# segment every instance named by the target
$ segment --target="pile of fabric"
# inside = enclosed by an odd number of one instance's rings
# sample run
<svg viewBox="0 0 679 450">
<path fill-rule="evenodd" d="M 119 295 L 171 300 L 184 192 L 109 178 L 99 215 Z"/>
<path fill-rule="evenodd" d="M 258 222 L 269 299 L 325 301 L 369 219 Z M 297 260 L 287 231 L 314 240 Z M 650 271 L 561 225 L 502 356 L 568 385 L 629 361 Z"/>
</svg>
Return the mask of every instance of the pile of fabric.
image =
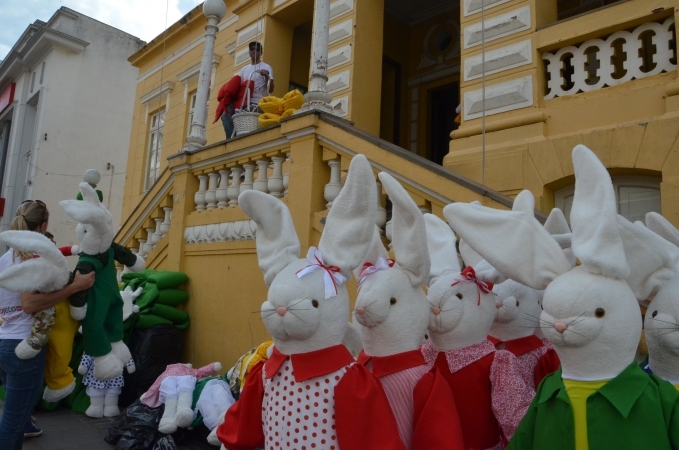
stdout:
<svg viewBox="0 0 679 450">
<path fill-rule="evenodd" d="M 259 118 L 259 124 L 261 128 L 279 123 L 281 119 L 292 116 L 305 102 L 303 94 L 298 89 L 289 92 L 282 98 L 271 96 L 263 97 L 259 102 L 259 106 L 263 113 Z"/>
</svg>

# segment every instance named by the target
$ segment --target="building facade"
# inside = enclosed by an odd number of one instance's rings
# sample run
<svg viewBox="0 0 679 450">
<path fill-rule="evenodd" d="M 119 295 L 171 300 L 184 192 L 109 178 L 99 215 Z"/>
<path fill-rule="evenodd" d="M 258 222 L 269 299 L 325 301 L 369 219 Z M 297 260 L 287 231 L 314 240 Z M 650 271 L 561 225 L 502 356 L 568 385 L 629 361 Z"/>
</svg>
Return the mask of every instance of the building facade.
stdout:
<svg viewBox="0 0 679 450">
<path fill-rule="evenodd" d="M 558 205 L 568 212 L 574 180 L 569 153 L 578 142 L 592 147 L 610 170 L 618 191 L 620 213 L 633 220 L 657 210 L 679 227 L 679 180 L 675 18 L 678 0 L 465 0 L 446 2 L 434 0 L 335 0 L 330 3 L 328 85 L 335 114 L 306 113 L 226 142 L 220 120 L 213 124 L 218 89 L 249 62 L 248 43 L 256 40 L 264 45 L 264 60 L 274 68 L 276 96 L 308 87 L 314 2 L 310 0 L 226 0 L 227 14 L 218 25 L 212 65 L 205 148 L 183 153 L 194 109 L 206 22 L 199 6 L 129 59 L 139 70 L 126 174 L 122 228 L 115 239 L 145 256 L 149 267 L 186 272 L 190 278 L 188 311 L 192 317 L 186 358 L 199 365 L 218 360 L 230 363 L 246 350 L 269 338 L 257 312 L 267 293 L 257 262 L 254 225 L 238 206 L 238 192 L 254 188 L 282 199 L 289 207 L 305 254 L 308 247 L 317 244 L 327 212 L 340 189 L 351 158 L 357 153 L 368 155 L 375 172 L 386 171 L 397 177 L 423 211 L 438 214 L 448 202 L 477 200 L 492 207 L 509 208 L 516 193 L 529 188 L 537 199 L 538 218 Z M 390 203 L 380 191 L 377 222 L 388 244 Z M 457 105 L 461 108 L 459 124 L 455 121 Z"/>
<path fill-rule="evenodd" d="M 103 175 L 98 188 L 104 192 L 103 204 L 112 212 L 115 227 L 119 227 L 131 125 L 130 114 L 134 99 L 137 71 L 126 59 L 140 49 L 144 43 L 137 38 L 63 6 L 47 22 L 37 21 L 27 28 L 0 66 L 0 195 L 5 201 L 4 213 L 0 221 L 0 229 L 7 230 L 19 204 L 26 199 L 40 199 L 47 204 L 51 214 L 49 228 L 59 245 L 76 244 L 75 223 L 58 207 L 58 201 L 75 197 L 84 172 L 93 167 Z"/>
</svg>

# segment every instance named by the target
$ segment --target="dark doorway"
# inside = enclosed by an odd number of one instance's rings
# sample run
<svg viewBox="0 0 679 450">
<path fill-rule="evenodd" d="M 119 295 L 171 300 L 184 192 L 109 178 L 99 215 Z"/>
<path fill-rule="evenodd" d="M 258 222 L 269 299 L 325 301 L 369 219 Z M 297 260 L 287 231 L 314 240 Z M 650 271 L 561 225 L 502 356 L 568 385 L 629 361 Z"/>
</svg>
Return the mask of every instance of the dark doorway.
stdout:
<svg viewBox="0 0 679 450">
<path fill-rule="evenodd" d="M 456 109 L 459 104 L 459 82 L 454 82 L 441 87 L 429 90 L 428 95 L 429 124 L 428 128 L 427 151 L 427 158 L 432 161 L 438 164 L 442 164 L 444 156 L 449 153 L 450 134 L 456 127 L 455 121 L 456 113 Z"/>
<path fill-rule="evenodd" d="M 380 138 L 388 141 L 396 145 L 400 145 L 401 123 L 401 91 L 402 73 L 401 64 L 383 55 L 382 74 L 381 112 L 380 117 Z"/>
</svg>

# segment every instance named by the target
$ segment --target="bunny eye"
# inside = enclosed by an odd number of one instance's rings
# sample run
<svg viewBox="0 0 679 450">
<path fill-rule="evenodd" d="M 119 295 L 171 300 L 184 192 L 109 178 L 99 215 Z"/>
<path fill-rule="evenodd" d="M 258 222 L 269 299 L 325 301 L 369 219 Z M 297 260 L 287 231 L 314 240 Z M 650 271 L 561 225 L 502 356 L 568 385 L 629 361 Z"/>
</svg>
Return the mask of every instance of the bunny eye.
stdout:
<svg viewBox="0 0 679 450">
<path fill-rule="evenodd" d="M 463 299 L 463 295 L 461 293 L 457 293 L 456 296 L 457 298 L 461 300 Z"/>
<path fill-rule="evenodd" d="M 319 302 L 317 300 L 313 299 L 311 302 L 311 303 L 314 308 L 318 308 L 319 306 Z"/>
<path fill-rule="evenodd" d="M 518 300 L 517 300 L 516 305 L 518 308 L 519 304 L 520 304 Z"/>
<path fill-rule="evenodd" d="M 390 300 L 390 305 L 393 305 L 397 303 L 397 299 L 393 297 Z"/>
<path fill-rule="evenodd" d="M 652 313 L 652 317 L 655 318 L 657 315 L 658 311 L 656 310 Z"/>
<path fill-rule="evenodd" d="M 605 310 L 602 308 L 597 308 L 595 311 L 595 315 L 597 318 L 601 318 L 604 317 L 605 313 Z"/>
</svg>

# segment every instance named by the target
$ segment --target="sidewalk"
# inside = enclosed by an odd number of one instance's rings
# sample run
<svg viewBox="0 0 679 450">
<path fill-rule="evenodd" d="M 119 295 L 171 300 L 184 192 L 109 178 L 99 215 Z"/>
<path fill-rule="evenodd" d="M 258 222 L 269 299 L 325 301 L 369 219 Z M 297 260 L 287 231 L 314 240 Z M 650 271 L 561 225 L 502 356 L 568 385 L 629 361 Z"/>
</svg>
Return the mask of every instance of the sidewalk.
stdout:
<svg viewBox="0 0 679 450">
<path fill-rule="evenodd" d="M 64 408 L 60 408 L 51 412 L 39 410 L 35 412 L 37 426 L 43 430 L 43 434 L 37 437 L 25 439 L 22 450 L 112 450 L 116 447 L 105 442 L 104 438 L 108 433 L 108 428 L 111 418 L 94 419 L 81 414 L 74 413 Z M 182 445 L 177 444 L 178 450 L 218 450 L 219 447 L 209 445 L 201 433 L 196 432 Z M 0 414 L 5 403 L 0 401 Z"/>
</svg>

